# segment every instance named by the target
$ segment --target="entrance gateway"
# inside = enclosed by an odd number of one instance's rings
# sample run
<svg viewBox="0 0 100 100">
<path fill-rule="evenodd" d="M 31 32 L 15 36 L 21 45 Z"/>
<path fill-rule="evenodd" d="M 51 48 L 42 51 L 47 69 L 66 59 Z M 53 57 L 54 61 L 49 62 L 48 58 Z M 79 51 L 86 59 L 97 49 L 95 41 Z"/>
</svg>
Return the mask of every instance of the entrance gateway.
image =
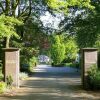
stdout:
<svg viewBox="0 0 100 100">
<path fill-rule="evenodd" d="M 4 80 L 6 81 L 8 80 L 6 80 L 7 76 L 11 76 L 13 80 L 13 86 L 18 87 L 19 87 L 19 49 L 15 48 L 10 48 L 6 49 L 7 48 L 3 49 L 4 55 L 4 59 L 3 64 L 4 62 L 3 66 L 4 65 L 3 69 L 4 75 Z M 97 65 L 97 49 L 95 48 L 85 48 L 81 49 L 81 68 L 82 68 L 81 70 L 82 84 L 84 88 L 88 88 L 87 79 L 87 72 L 93 64 Z"/>
</svg>

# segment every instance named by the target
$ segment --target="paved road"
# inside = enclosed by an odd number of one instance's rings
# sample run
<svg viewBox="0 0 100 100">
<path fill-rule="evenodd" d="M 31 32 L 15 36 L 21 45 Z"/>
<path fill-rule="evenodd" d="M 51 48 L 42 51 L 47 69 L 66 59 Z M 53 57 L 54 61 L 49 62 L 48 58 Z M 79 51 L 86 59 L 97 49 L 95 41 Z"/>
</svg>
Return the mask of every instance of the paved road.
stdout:
<svg viewBox="0 0 100 100">
<path fill-rule="evenodd" d="M 11 95 L 6 96 L 4 95 L 0 97 L 0 100 L 100 100 L 100 94 L 99 92 L 95 92 L 82 90 L 81 85 L 80 75 L 77 71 L 76 69 L 64 67 L 60 68 L 56 67 L 55 68 L 47 65 L 39 65 L 35 70 L 35 74 L 34 74 L 26 80 L 24 81 L 22 81 L 21 87 L 15 91 L 15 95 L 13 91 L 13 96 Z"/>
</svg>

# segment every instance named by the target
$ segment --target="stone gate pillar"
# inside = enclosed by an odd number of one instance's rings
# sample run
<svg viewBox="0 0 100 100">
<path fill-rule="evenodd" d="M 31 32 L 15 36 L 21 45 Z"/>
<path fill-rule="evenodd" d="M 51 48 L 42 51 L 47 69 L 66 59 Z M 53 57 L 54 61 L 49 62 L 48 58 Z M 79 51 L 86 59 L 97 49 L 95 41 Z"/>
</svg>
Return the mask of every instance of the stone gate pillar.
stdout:
<svg viewBox="0 0 100 100">
<path fill-rule="evenodd" d="M 4 55 L 3 64 L 3 69 L 4 77 L 4 81 L 7 82 L 7 77 L 11 76 L 13 81 L 12 85 L 16 87 L 19 87 L 19 49 L 15 48 L 4 48 L 3 51 Z"/>
<path fill-rule="evenodd" d="M 97 49 L 95 48 L 83 48 L 81 51 L 81 69 L 82 83 L 83 87 L 86 89 L 89 87 L 87 83 L 88 79 L 87 78 L 87 71 L 90 69 L 91 65 L 96 64 L 97 66 Z"/>
</svg>

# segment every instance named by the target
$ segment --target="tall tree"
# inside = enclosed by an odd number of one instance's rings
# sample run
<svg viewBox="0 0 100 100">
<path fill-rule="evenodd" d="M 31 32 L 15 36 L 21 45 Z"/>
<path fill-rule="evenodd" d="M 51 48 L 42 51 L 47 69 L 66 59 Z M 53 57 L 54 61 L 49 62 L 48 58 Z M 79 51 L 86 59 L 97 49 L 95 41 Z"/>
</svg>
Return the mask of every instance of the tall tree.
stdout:
<svg viewBox="0 0 100 100">
<path fill-rule="evenodd" d="M 74 26 L 77 33 L 77 43 L 78 43 L 80 47 L 93 47 L 95 43 L 98 43 L 95 41 L 100 41 L 100 37 L 99 39 L 100 35 L 100 1 L 99 0 L 95 0 L 94 2 L 93 0 L 91 4 L 95 7 L 94 12 L 91 11 L 87 11 L 85 15 L 84 16 L 80 18 L 81 17 L 77 17 L 76 22 Z"/>
<path fill-rule="evenodd" d="M 64 42 L 63 44 L 59 35 L 54 35 L 52 36 L 51 37 L 51 45 L 50 50 L 51 58 L 53 62 L 53 63 L 55 66 L 59 66 L 64 59 L 65 57 L 65 49 Z"/>
<path fill-rule="evenodd" d="M 32 7 L 32 0 L 4 0 L 0 1 L 0 14 L 5 14 L 7 16 L 11 16 L 23 19 L 25 22 L 27 20 L 31 13 Z"/>
<path fill-rule="evenodd" d="M 29 17 L 31 13 L 32 7 L 32 0 L 22 0 L 24 1 L 20 0 L 3 0 L 1 1 L 0 2 L 0 14 L 4 14 L 5 16 L 9 16 L 13 18 L 14 17 L 18 19 L 23 20 L 24 23 Z M 7 45 L 8 43 L 7 42 L 9 39 L 9 37 L 5 37 L 4 39 L 5 45 L 5 47 L 9 47 Z M 21 34 L 23 34 L 22 32 Z"/>
<path fill-rule="evenodd" d="M 80 9 L 85 8 L 93 9 L 94 8 L 91 4 L 91 0 L 45 0 L 45 2 L 48 6 L 50 8 L 54 10 L 54 11 L 63 12 L 65 14 L 69 12 L 70 10 L 70 8 L 75 8 L 73 9 L 78 8 L 82 8 Z"/>
<path fill-rule="evenodd" d="M 97 42 L 96 41 L 100 41 L 100 37 L 99 39 L 100 35 L 99 36 L 100 32 L 100 0 L 91 0 L 86 2 L 90 2 L 89 5 L 91 6 L 87 7 L 86 8 L 87 3 L 84 8 L 84 5 L 80 7 L 81 6 L 75 6 L 69 7 L 69 9 L 70 7 L 69 12 L 67 16 L 66 15 L 63 21 L 62 20 L 59 26 L 61 28 L 59 29 L 59 33 L 66 32 L 66 30 L 69 34 L 70 35 L 77 35 L 77 42 L 80 48 L 85 47 L 93 47 L 95 43 L 95 41 L 97 45 L 97 43 L 100 44 Z M 92 6 L 92 10 L 91 8 Z M 78 3 L 78 0 L 77 1 Z"/>
<path fill-rule="evenodd" d="M 9 42 L 11 37 L 13 36 L 18 37 L 18 33 L 17 35 L 15 28 L 16 25 L 20 25 L 23 23 L 17 19 L 16 18 L 3 15 L 1 16 L 0 17 L 0 37 L 6 37 L 6 45 L 7 49 L 9 46 Z"/>
</svg>

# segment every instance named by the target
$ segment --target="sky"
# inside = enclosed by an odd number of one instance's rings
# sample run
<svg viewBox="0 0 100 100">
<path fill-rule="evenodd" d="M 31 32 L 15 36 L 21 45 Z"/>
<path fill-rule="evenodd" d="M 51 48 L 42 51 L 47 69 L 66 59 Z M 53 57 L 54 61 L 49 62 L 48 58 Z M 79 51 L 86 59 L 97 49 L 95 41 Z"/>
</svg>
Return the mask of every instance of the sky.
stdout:
<svg viewBox="0 0 100 100">
<path fill-rule="evenodd" d="M 61 20 L 65 19 L 64 18 L 61 14 L 57 14 L 56 17 L 52 16 L 47 10 L 45 13 L 45 14 L 40 16 L 40 20 L 42 21 L 44 26 L 53 27 L 51 28 L 58 29 L 58 26 Z"/>
</svg>

